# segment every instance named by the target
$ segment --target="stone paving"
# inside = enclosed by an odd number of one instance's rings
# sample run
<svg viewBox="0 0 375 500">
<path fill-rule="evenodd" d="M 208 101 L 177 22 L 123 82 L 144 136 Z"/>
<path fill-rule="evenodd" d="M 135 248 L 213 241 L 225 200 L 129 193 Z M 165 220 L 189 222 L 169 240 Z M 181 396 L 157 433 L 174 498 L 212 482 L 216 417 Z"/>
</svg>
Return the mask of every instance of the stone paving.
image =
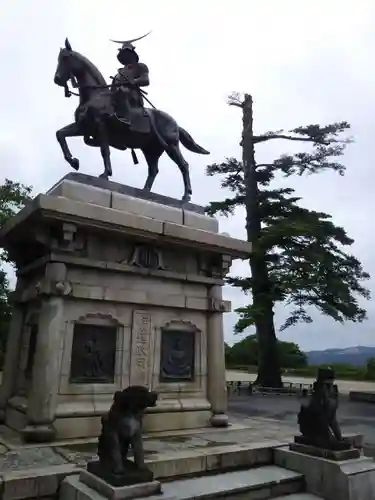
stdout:
<svg viewBox="0 0 375 500">
<path fill-rule="evenodd" d="M 212 428 L 184 431 L 157 433 L 145 437 L 145 445 L 146 459 L 151 461 L 158 460 L 158 456 L 164 456 L 170 452 L 180 452 L 190 450 L 200 450 L 219 447 L 226 445 L 232 445 L 248 443 L 259 443 L 268 440 L 272 441 L 289 442 L 295 433 L 295 427 L 291 425 L 266 419 L 241 419 L 231 418 L 232 424 L 228 429 L 216 429 Z M 10 471 L 67 464 L 85 465 L 87 461 L 96 458 L 97 439 L 79 440 L 68 442 L 58 442 L 51 445 L 41 445 L 23 444 L 17 435 L 6 428 L 0 426 L 0 470 L 4 473 Z"/>
</svg>

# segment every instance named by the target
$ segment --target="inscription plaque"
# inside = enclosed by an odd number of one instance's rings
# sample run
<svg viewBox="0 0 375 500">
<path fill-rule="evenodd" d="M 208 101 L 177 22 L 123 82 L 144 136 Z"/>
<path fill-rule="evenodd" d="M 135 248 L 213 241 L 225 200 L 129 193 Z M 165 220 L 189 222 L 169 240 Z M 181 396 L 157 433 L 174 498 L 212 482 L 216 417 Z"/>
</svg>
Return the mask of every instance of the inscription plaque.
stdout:
<svg viewBox="0 0 375 500">
<path fill-rule="evenodd" d="M 146 311 L 140 311 L 136 310 L 133 314 L 132 344 L 131 361 L 131 378 L 130 376 L 131 385 L 139 385 L 148 386 L 149 382 L 149 359 L 150 349 L 151 327 L 151 314 Z"/>
<path fill-rule="evenodd" d="M 114 383 L 117 330 L 117 326 L 87 324 L 83 323 L 76 323 L 74 327 L 71 362 L 70 377 L 70 383 L 75 384 L 84 383 Z"/>
<path fill-rule="evenodd" d="M 161 336 L 160 378 L 160 382 L 169 382 L 190 381 L 194 381 L 195 357 L 195 331 L 185 331 L 162 329 Z"/>
</svg>

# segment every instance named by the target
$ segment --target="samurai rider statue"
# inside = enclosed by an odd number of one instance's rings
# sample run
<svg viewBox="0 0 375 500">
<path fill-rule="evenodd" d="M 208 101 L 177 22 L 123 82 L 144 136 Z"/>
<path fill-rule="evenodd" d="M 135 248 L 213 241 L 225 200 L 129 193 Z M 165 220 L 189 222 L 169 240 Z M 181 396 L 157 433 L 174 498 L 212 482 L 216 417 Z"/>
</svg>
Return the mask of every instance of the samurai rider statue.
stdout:
<svg viewBox="0 0 375 500">
<path fill-rule="evenodd" d="M 113 40 L 113 42 L 123 44 L 118 52 L 117 57 L 118 61 L 123 65 L 118 71 L 116 75 L 113 79 L 111 90 L 113 98 L 112 102 L 115 112 L 115 116 L 123 123 L 127 125 L 133 130 L 139 132 L 149 132 L 148 127 L 148 118 L 145 116 L 143 96 L 140 87 L 145 87 L 149 85 L 149 71 L 147 65 L 139 61 L 139 57 L 132 42 L 138 41 L 149 34 L 149 33 L 141 37 L 126 41 L 121 41 Z"/>
</svg>

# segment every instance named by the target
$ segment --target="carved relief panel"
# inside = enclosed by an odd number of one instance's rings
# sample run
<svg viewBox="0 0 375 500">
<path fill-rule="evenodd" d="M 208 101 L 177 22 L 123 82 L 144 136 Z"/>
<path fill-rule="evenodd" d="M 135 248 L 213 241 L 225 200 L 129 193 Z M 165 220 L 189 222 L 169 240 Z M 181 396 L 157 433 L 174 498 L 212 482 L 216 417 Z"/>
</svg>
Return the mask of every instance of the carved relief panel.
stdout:
<svg viewBox="0 0 375 500">
<path fill-rule="evenodd" d="M 161 336 L 160 365 L 159 378 L 160 382 L 188 382 L 194 380 L 195 372 L 195 344 L 196 342 L 194 330 L 174 330 L 169 328 L 161 330 Z"/>
<path fill-rule="evenodd" d="M 117 327 L 114 325 L 100 325 L 81 323 L 76 323 L 74 328 L 69 382 L 72 384 L 86 384 L 99 383 L 110 384 L 114 383 L 117 334 Z"/>
</svg>

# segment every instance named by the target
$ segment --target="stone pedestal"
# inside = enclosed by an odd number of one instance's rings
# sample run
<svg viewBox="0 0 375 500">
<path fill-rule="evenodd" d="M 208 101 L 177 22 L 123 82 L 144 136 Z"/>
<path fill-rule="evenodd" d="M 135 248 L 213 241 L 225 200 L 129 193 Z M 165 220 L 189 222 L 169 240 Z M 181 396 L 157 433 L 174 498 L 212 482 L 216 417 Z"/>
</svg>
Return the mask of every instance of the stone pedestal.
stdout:
<svg viewBox="0 0 375 500">
<path fill-rule="evenodd" d="M 226 426 L 226 395 L 222 314 L 230 310 L 230 303 L 222 300 L 221 289 L 233 258 L 246 258 L 251 250 L 251 244 L 218 233 L 218 220 L 204 215 L 203 207 L 191 204 L 182 205 L 180 201 L 80 174 L 69 174 L 46 194 L 42 194 L 5 225 L 0 234 L 1 244 L 8 250 L 18 269 L 15 304 L 0 394 L 0 413 L 7 425 L 23 433 L 25 439 L 34 441 L 97 436 L 100 431 L 100 418 L 109 408 L 115 391 L 134 384 L 144 385 L 159 393 L 158 404 L 144 417 L 145 431 L 186 429 L 210 425 Z"/>
<path fill-rule="evenodd" d="M 130 486 L 134 484 L 145 483 L 153 482 L 154 478 L 152 471 L 146 467 L 139 469 L 136 467 L 134 461 L 130 460 L 126 460 L 124 473 L 120 474 L 115 474 L 110 471 L 105 469 L 98 460 L 87 462 L 87 471 L 88 475 L 86 477 L 90 477 L 91 482 L 95 481 L 95 478 L 99 478 L 106 483 L 114 487 Z M 92 475 L 95 477 L 91 479 Z M 86 482 L 86 484 L 90 484 Z"/>
<path fill-rule="evenodd" d="M 360 457 L 361 453 L 357 448 L 353 448 L 342 450 L 336 450 L 321 448 L 309 445 L 297 443 L 291 443 L 289 446 L 290 450 L 300 453 L 323 458 L 336 461 L 342 461 L 352 459 L 356 459 Z"/>
<path fill-rule="evenodd" d="M 108 500 L 123 500 L 127 499 L 132 500 L 138 498 L 146 497 L 152 495 L 157 495 L 162 493 L 161 484 L 160 482 L 155 480 L 122 486 L 113 486 L 99 477 L 85 470 L 82 470 L 79 477 L 81 483 L 82 483 Z M 93 495 L 88 498 L 97 498 L 97 495 Z"/>
<path fill-rule="evenodd" d="M 327 500 L 375 500 L 375 464 L 372 458 L 362 456 L 356 459 L 334 460 L 323 457 L 318 457 L 292 450 L 287 447 L 282 447 L 274 450 L 274 459 L 276 465 L 298 472 L 304 475 L 307 492 L 311 493 Z"/>
</svg>

